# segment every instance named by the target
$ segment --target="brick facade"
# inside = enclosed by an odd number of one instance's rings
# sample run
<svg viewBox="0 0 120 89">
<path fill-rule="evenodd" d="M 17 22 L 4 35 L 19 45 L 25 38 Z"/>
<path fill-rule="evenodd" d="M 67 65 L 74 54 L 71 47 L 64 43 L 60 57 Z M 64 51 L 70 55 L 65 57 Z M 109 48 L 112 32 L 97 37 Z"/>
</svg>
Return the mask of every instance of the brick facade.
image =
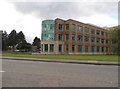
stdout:
<svg viewBox="0 0 120 89">
<path fill-rule="evenodd" d="M 55 38 L 54 42 L 58 42 L 54 44 L 55 49 L 54 50 L 53 54 L 110 54 L 111 52 L 111 46 L 110 37 L 107 35 L 108 33 L 106 29 L 96 26 L 88 24 L 87 24 L 73 20 L 69 19 L 70 20 L 66 20 L 58 19 L 58 17 L 55 21 Z M 60 51 L 61 49 L 60 49 L 61 47 L 60 46 L 62 45 L 62 52 Z M 49 54 L 51 53 L 49 52 L 48 52 Z M 43 40 L 42 42 L 44 42 Z"/>
</svg>

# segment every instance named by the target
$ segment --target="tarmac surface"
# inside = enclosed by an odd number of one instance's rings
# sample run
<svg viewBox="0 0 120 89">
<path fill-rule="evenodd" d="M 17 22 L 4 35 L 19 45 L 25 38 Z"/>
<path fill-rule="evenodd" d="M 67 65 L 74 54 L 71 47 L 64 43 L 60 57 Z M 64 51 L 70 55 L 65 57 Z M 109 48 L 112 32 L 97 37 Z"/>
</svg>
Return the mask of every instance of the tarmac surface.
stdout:
<svg viewBox="0 0 120 89">
<path fill-rule="evenodd" d="M 2 72 L 2 86 L 5 87 L 118 87 L 118 66 L 106 65 L 94 65 L 78 64 L 74 63 L 50 62 L 44 61 L 46 62 L 40 61 L 32 61 L 33 59 L 20 60 L 18 57 L 19 60 L 18 61 L 16 57 L 15 59 L 17 60 L 10 60 L 7 58 L 3 58 L 2 61 L 2 70 L 5 72 Z M 32 60 L 30 61 L 25 61 L 27 60 Z"/>
</svg>

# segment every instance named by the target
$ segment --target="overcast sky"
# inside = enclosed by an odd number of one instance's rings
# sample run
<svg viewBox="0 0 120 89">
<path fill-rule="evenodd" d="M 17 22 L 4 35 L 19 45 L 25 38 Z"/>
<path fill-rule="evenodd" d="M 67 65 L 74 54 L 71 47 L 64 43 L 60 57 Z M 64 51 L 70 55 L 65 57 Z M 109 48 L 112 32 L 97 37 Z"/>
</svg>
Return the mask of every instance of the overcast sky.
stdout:
<svg viewBox="0 0 120 89">
<path fill-rule="evenodd" d="M 27 41 L 31 43 L 33 40 L 35 36 L 41 38 L 41 24 L 42 20 L 48 19 L 52 19 L 61 18 L 66 20 L 69 19 L 73 19 L 81 22 L 94 24 L 95 25 L 103 27 L 109 27 L 118 25 L 118 0 L 90 0 L 80 0 L 78 3 L 78 0 L 70 0 L 69 2 L 66 0 L 60 2 L 53 0 L 48 2 L 48 0 L 41 1 L 37 0 L 33 2 L 33 1 L 22 0 L 18 2 L 11 0 L 1 0 L 0 3 L 0 30 L 5 30 L 9 33 L 8 34 L 14 29 L 18 32 L 21 31 L 25 34 Z"/>
</svg>

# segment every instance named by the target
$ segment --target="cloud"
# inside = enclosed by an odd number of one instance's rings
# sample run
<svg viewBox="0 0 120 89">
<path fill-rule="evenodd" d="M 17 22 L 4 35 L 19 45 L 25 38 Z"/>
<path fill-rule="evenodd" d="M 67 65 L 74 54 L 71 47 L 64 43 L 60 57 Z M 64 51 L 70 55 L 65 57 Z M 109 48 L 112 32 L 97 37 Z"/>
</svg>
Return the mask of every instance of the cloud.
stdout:
<svg viewBox="0 0 120 89">
<path fill-rule="evenodd" d="M 0 13 L 1 11 L 0 18 L 0 30 L 4 30 L 7 31 L 8 35 L 14 28 L 17 32 L 22 31 L 23 31 L 23 34 L 24 32 L 26 38 L 28 42 L 32 43 L 33 40 L 36 36 L 40 38 L 41 34 L 41 19 L 39 19 L 35 17 L 30 14 L 26 14 L 20 13 L 21 12 L 15 10 L 15 8 L 12 3 L 7 2 L 3 2 L 1 3 L 0 4 Z M 3 9 L 4 7 L 4 11 Z"/>
<path fill-rule="evenodd" d="M 32 14 L 38 17 L 43 19 L 54 18 L 58 17 L 67 19 L 71 18 L 76 19 L 80 17 L 84 17 L 91 16 L 95 14 L 105 14 L 111 16 L 117 15 L 118 7 L 118 6 L 117 2 L 15 2 L 14 4 L 16 8 L 16 10 L 22 12 L 20 13 L 28 14 Z"/>
<path fill-rule="evenodd" d="M 0 13 L 1 11 L 0 18 L 0 28 L 1 30 L 5 30 L 9 33 L 12 31 L 10 30 L 16 29 L 17 31 L 18 32 L 22 30 L 25 35 L 28 42 L 32 43 L 33 40 L 35 36 L 39 37 L 40 39 L 41 35 L 41 23 L 43 19 L 53 19 L 57 18 L 68 19 L 74 19 L 81 22 L 89 23 L 94 24 L 100 26 L 110 26 L 117 25 L 118 19 L 118 7 L 117 2 L 89 2 L 85 0 L 84 2 L 24 2 L 10 2 L 0 3 Z M 98 0 L 93 0 L 96 1 Z"/>
<path fill-rule="evenodd" d="M 100 14 L 98 15 L 93 15 L 88 17 L 80 18 L 79 20 L 82 22 L 87 22 L 87 23 L 96 25 L 102 27 L 106 27 L 106 26 L 110 27 L 118 25 L 118 20 L 116 20 L 107 15 Z M 109 24 L 108 25 L 108 23 L 109 23 Z"/>
</svg>

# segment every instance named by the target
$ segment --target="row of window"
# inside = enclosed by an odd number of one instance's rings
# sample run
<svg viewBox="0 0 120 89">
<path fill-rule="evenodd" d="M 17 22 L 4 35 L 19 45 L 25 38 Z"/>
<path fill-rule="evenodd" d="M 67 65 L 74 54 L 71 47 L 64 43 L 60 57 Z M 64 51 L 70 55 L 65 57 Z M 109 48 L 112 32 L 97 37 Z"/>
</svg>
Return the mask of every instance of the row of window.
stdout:
<svg viewBox="0 0 120 89">
<path fill-rule="evenodd" d="M 50 52 L 54 52 L 54 44 L 50 44 L 50 51 L 49 49 Z M 48 48 L 48 44 L 45 44 L 44 47 L 44 51 L 47 52 L 48 52 Z M 62 45 L 60 44 L 58 48 L 59 52 L 62 52 Z"/>
<path fill-rule="evenodd" d="M 88 46 L 85 46 L 83 51 L 82 49 L 82 45 L 78 45 L 78 52 L 84 52 L 82 51 L 87 52 L 89 51 Z M 107 46 L 105 51 L 105 47 L 101 47 L 101 52 L 108 52 L 108 48 Z M 95 46 L 91 46 L 91 52 L 95 52 Z M 96 51 L 96 52 L 100 52 L 100 46 L 97 46 Z M 72 52 L 75 52 L 75 45 L 72 45 Z M 68 46 L 67 44 L 66 46 L 66 52 L 68 52 L 69 51 Z"/>
<path fill-rule="evenodd" d="M 87 52 L 88 52 L 88 46 L 85 46 L 84 50 L 82 50 L 82 45 L 78 45 L 78 52 L 84 52 L 82 51 Z M 50 44 L 50 52 L 54 52 L 54 44 Z M 105 51 L 105 47 L 101 47 L 101 52 L 108 52 L 108 48 L 107 46 Z M 45 52 L 48 52 L 48 44 L 45 44 L 44 46 L 45 48 L 44 47 Z M 59 44 L 58 51 L 61 52 L 62 52 L 62 44 Z M 91 46 L 91 52 L 95 52 L 95 46 Z M 66 52 L 69 52 L 69 45 L 67 43 L 66 48 Z M 96 51 L 96 52 L 100 52 L 100 46 L 97 46 Z M 72 45 L 72 52 L 75 52 L 75 45 Z"/>
<path fill-rule="evenodd" d="M 54 44 L 50 44 L 50 51 L 49 49 L 50 52 L 54 52 Z M 45 44 L 44 47 L 44 51 L 47 52 L 48 52 L 48 48 L 48 44 Z M 62 45 L 60 44 L 58 48 L 59 52 L 62 52 Z"/>
<path fill-rule="evenodd" d="M 54 52 L 54 44 L 50 44 L 50 52 Z M 45 44 L 44 47 L 44 51 L 47 52 L 48 52 L 48 44 Z"/>
<path fill-rule="evenodd" d="M 78 45 L 78 52 L 84 52 L 82 51 L 87 52 L 88 52 L 88 46 L 85 46 L 84 50 L 82 50 L 82 45 Z M 101 52 L 108 52 L 108 47 L 106 47 L 106 51 L 104 47 L 101 47 Z M 93 46 L 91 46 L 91 52 L 95 52 L 95 47 Z M 72 45 L 72 52 L 75 52 L 75 45 Z M 96 52 L 100 52 L 100 47 L 98 46 L 97 45 Z M 69 52 L 69 48 L 67 43 L 66 48 L 66 52 Z"/>
<path fill-rule="evenodd" d="M 42 38 L 40 39 L 45 40 L 54 40 L 54 33 L 49 33 L 51 34 L 44 33 L 43 35 L 42 33 Z"/>
<path fill-rule="evenodd" d="M 107 31 L 106 33 L 102 31 L 97 30 L 96 32 L 96 36 L 97 34 L 99 37 L 101 32 L 101 36 L 106 36 L 104 35 L 108 36 L 108 35 Z M 83 30 L 82 26 L 78 25 L 78 32 L 82 33 L 83 31 Z M 90 28 L 86 27 L 85 26 L 84 31 L 87 35 L 89 33 L 89 29 Z M 61 31 L 63 30 L 63 25 L 61 24 L 59 24 L 59 29 L 58 27 L 59 31 Z M 72 31 L 74 32 L 76 28 L 76 25 L 74 24 L 72 24 Z M 66 27 L 66 31 L 69 31 L 69 24 L 66 24 L 65 29 Z M 91 29 L 91 34 L 95 34 L 95 29 Z"/>
<path fill-rule="evenodd" d="M 78 41 L 82 42 L 83 38 L 82 35 L 78 35 L 77 40 Z M 108 39 L 104 40 L 106 39 L 101 39 L 101 43 L 104 44 L 104 43 L 108 44 Z M 61 41 L 63 40 L 62 34 L 59 34 L 58 36 L 58 40 Z M 76 34 L 72 34 L 72 39 L 71 37 L 72 41 L 75 41 L 76 40 L 75 35 Z M 89 37 L 87 36 L 85 36 L 84 39 L 85 42 L 88 42 L 89 41 Z M 66 34 L 65 40 L 68 41 L 69 41 L 69 34 Z M 91 37 L 91 42 L 95 42 L 95 37 Z M 100 43 L 100 38 L 97 38 L 96 41 L 96 43 Z M 105 41 L 106 41 L 106 42 L 105 43 Z"/>
<path fill-rule="evenodd" d="M 55 27 L 54 24 L 42 24 L 42 26 L 45 30 L 47 28 L 48 29 L 49 27 L 49 30 L 55 29 L 53 28 Z"/>
</svg>

